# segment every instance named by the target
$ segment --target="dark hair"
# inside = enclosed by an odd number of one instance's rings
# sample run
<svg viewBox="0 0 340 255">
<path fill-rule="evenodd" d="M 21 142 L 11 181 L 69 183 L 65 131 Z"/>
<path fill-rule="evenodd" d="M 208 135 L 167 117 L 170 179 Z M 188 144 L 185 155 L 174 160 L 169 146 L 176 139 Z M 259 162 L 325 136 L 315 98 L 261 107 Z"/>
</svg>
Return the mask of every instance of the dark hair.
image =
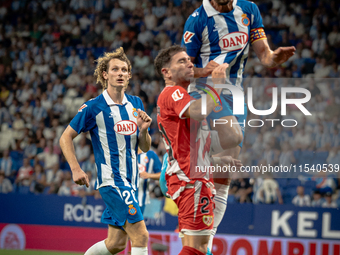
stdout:
<svg viewBox="0 0 340 255">
<path fill-rule="evenodd" d="M 157 72 L 160 76 L 163 76 L 161 71 L 163 67 L 167 65 L 171 62 L 171 58 L 176 54 L 183 51 L 186 52 L 186 49 L 178 45 L 174 45 L 170 47 L 162 50 L 161 50 L 157 56 L 154 61 L 155 68 Z"/>
</svg>

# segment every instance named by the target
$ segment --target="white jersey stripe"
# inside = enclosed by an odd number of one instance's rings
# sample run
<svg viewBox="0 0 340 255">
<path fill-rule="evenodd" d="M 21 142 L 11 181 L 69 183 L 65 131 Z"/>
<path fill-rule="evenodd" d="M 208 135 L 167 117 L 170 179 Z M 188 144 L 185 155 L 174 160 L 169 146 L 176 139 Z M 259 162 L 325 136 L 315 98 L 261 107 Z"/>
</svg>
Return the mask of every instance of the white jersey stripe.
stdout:
<svg viewBox="0 0 340 255">
<path fill-rule="evenodd" d="M 221 39 L 224 35 L 229 33 L 228 25 L 224 17 L 220 15 L 217 15 L 213 16 L 215 23 L 215 30 L 216 28 L 219 35 L 219 39 Z M 221 54 L 218 54 L 220 55 L 213 60 L 219 64 L 223 64 L 224 62 L 224 60 L 228 54 L 228 53 L 223 54 L 224 49 L 221 49 Z"/>
<path fill-rule="evenodd" d="M 130 186 L 130 185 L 126 178 L 127 178 L 127 174 L 126 157 L 126 144 L 124 135 L 120 134 L 116 132 L 116 138 L 118 147 L 119 157 L 119 166 L 120 174 L 125 186 L 131 187 Z M 120 114 L 117 114 L 113 115 L 113 120 L 115 124 L 122 120 Z M 117 106 L 111 106 L 110 109 L 113 114 L 114 114 L 115 110 L 115 107 L 119 107 Z"/>
<path fill-rule="evenodd" d="M 111 162 L 110 151 L 108 145 L 107 135 L 105 122 L 104 119 L 103 112 L 100 112 L 96 117 L 96 121 L 98 128 L 98 133 L 99 139 L 102 147 L 103 153 L 104 151 L 105 164 L 101 164 L 102 182 L 102 184 L 98 187 L 107 186 L 107 184 L 112 184 L 110 185 L 115 186 L 115 183 L 113 178 L 112 177 L 112 171 Z"/>
<path fill-rule="evenodd" d="M 203 39 L 202 43 L 201 52 L 203 52 L 200 57 L 201 57 L 202 61 L 202 66 L 205 67 L 209 62 L 209 58 L 211 50 L 210 47 L 209 34 L 208 30 L 208 26 L 206 26 L 203 31 L 202 34 L 202 39 Z M 206 52 L 209 54 L 204 54 Z"/>
</svg>

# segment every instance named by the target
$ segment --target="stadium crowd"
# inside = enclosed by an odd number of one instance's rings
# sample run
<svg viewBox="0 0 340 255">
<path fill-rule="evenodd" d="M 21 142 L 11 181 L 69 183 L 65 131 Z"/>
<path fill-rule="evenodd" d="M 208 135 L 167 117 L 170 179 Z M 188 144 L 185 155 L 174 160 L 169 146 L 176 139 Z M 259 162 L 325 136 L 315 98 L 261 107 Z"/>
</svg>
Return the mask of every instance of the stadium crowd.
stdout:
<svg viewBox="0 0 340 255">
<path fill-rule="evenodd" d="M 171 0 L 115 0 L 25 0 L 21 1 L 1 1 L 0 6 L 0 156 L 0 193 L 15 192 L 25 194 L 55 194 L 67 196 L 101 195 L 93 189 L 96 176 L 94 157 L 88 136 L 82 135 L 76 139 L 76 154 L 83 170 L 87 172 L 92 183 L 89 188 L 81 188 L 73 182 L 70 170 L 61 152 L 58 141 L 64 129 L 83 102 L 100 94 L 102 88 L 96 84 L 93 75 L 96 64 L 94 60 L 106 52 L 122 46 L 132 64 L 132 77 L 126 93 L 139 96 L 142 100 L 147 113 L 156 121 L 156 100 L 163 87 L 162 80 L 155 72 L 153 61 L 159 50 L 175 43 L 180 45 L 185 20 L 200 5 L 201 1 Z M 252 87 L 254 107 L 258 109 L 270 109 L 272 102 L 272 87 L 305 87 L 311 92 L 311 99 L 305 106 L 313 116 L 304 116 L 298 108 L 289 105 L 286 116 L 281 116 L 279 109 L 266 119 L 297 119 L 297 127 L 290 128 L 267 124 L 257 128 L 247 126 L 244 144 L 240 157 L 244 165 L 275 165 L 340 164 L 340 4 L 336 1 L 297 1 L 263 0 L 255 2 L 260 9 L 269 43 L 272 49 L 282 46 L 296 46 L 297 53 L 280 68 L 266 69 L 259 62 L 254 52 L 250 52 L 245 71 L 245 87 Z M 229 202 L 280 203 L 293 203 L 300 206 L 340 207 L 340 173 L 333 172 L 329 175 L 321 174 L 306 176 L 259 176 L 255 178 L 233 178 L 229 198 Z M 151 125 L 152 149 L 162 158 L 165 149 L 155 121 Z M 248 119 L 264 119 L 249 112 Z M 299 98 L 301 94 L 292 94 L 289 98 Z"/>
</svg>

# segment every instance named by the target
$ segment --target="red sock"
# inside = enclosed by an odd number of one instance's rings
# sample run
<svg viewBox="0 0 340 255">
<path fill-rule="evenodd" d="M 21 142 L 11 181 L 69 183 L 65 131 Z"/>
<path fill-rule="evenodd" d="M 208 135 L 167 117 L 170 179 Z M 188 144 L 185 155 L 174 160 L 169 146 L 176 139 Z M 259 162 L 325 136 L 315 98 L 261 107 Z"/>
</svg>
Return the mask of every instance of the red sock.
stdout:
<svg viewBox="0 0 340 255">
<path fill-rule="evenodd" d="M 198 250 L 192 247 L 186 246 L 184 246 L 181 251 L 178 255 L 205 255 L 205 254 Z"/>
</svg>

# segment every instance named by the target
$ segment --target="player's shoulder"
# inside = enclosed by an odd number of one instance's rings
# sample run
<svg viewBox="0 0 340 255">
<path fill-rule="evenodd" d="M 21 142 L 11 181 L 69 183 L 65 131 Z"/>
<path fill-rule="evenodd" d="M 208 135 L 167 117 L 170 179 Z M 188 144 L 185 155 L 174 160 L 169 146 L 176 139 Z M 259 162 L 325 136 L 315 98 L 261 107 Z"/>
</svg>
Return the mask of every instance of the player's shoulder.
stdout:
<svg viewBox="0 0 340 255">
<path fill-rule="evenodd" d="M 199 8 L 197 8 L 192 14 L 191 13 L 187 19 L 186 23 L 188 24 L 193 23 L 197 23 L 199 24 L 205 21 L 207 18 L 208 17 L 206 12 L 202 4 Z"/>
<path fill-rule="evenodd" d="M 253 10 L 258 8 L 256 4 L 254 2 L 246 0 L 237 0 L 237 4 L 236 5 L 240 7 L 243 11 L 247 12 L 251 12 L 255 11 Z"/>
<path fill-rule="evenodd" d="M 78 110 L 78 112 L 87 111 L 96 111 L 96 109 L 99 109 L 101 104 L 105 103 L 105 101 L 102 95 L 102 94 L 94 98 L 90 99 L 83 104 L 82 104 Z"/>
<path fill-rule="evenodd" d="M 157 153 L 152 150 L 149 150 L 146 154 L 149 158 L 154 158 L 159 156 L 156 154 Z"/>
<path fill-rule="evenodd" d="M 138 105 L 142 104 L 142 99 L 141 101 L 140 97 L 131 95 L 125 94 L 127 100 L 132 103 L 133 106 L 140 106 Z"/>
<path fill-rule="evenodd" d="M 175 101 L 177 101 L 183 98 L 185 93 L 186 95 L 187 93 L 187 92 L 183 87 L 179 86 L 175 85 L 177 86 L 168 86 L 164 88 L 159 97 L 158 100 L 164 100 L 166 101 L 171 99 L 171 98 Z"/>
</svg>

